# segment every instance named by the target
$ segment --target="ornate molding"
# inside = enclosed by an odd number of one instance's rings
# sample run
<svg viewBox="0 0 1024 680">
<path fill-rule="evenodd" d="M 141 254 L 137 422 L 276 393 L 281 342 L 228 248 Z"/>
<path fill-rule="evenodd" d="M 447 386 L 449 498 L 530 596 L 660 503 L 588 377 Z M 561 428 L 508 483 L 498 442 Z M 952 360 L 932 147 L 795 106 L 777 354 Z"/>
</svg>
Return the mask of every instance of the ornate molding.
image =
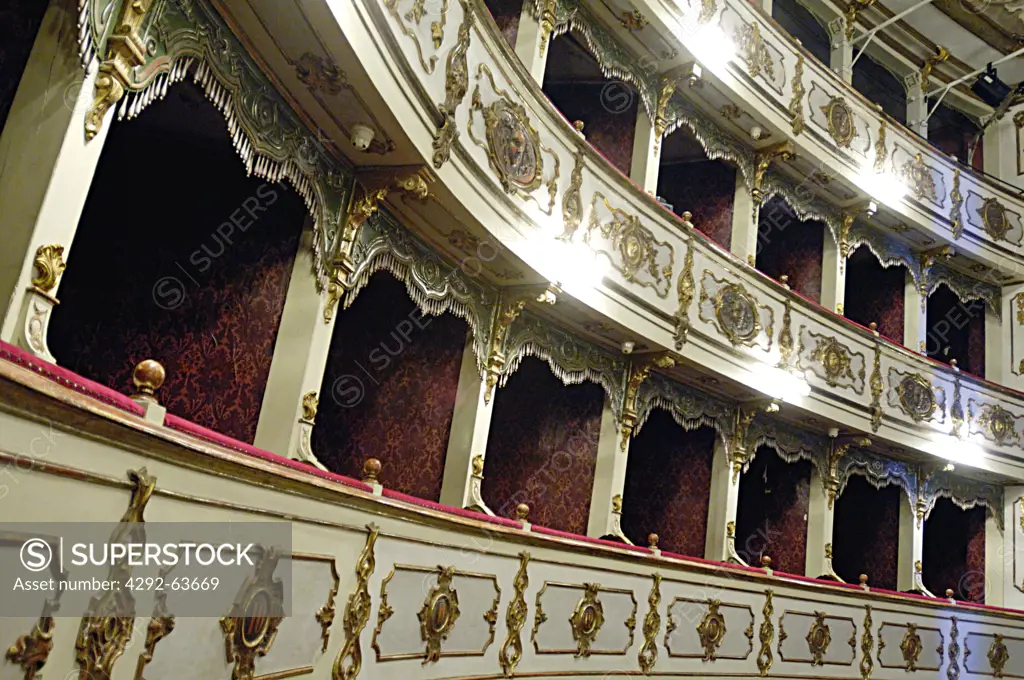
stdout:
<svg viewBox="0 0 1024 680">
<path fill-rule="evenodd" d="M 641 387 L 650 376 L 653 368 L 669 369 L 675 366 L 674 358 L 665 354 L 658 354 L 645 359 L 635 359 L 629 363 L 622 413 L 619 423 L 620 437 L 620 450 L 626 452 L 629 440 L 638 419 L 638 394 Z"/>
<path fill-rule="evenodd" d="M 674 249 L 670 243 L 658 240 L 652 231 L 641 224 L 640 218 L 610 204 L 606 196 L 600 192 L 594 192 L 590 206 L 590 219 L 583 237 L 583 242 L 589 245 L 594 252 L 607 258 L 611 265 L 627 282 L 653 289 L 659 298 L 665 298 L 669 295 L 674 265 Z M 603 205 L 609 216 L 603 223 L 598 215 L 598 205 Z"/>
<path fill-rule="evenodd" d="M 773 665 L 773 655 L 771 647 L 775 632 L 772 618 L 774 614 L 773 599 L 773 591 L 769 588 L 765 593 L 765 602 L 762 613 L 763 619 L 759 629 L 760 650 L 757 659 L 757 665 L 760 677 L 767 677 Z"/>
<path fill-rule="evenodd" d="M 420 624 L 421 637 L 426 644 L 423 663 L 440 661 L 442 641 L 446 640 L 460 615 L 457 591 L 452 586 L 452 579 L 455 574 L 455 566 L 444 567 L 439 566 L 436 586 L 432 586 L 421 609 L 417 614 Z"/>
<path fill-rule="evenodd" d="M 357 560 L 355 568 L 356 585 L 347 602 L 343 618 L 343 626 L 345 634 L 345 641 L 334 663 L 332 671 L 332 680 L 356 680 L 362 667 L 362 652 L 360 637 L 369 619 L 372 600 L 368 586 L 369 579 L 373 574 L 375 567 L 374 547 L 379 534 L 379 527 L 369 523 L 366 527 L 368 533 L 364 547 Z"/>
<path fill-rule="evenodd" d="M 152 661 L 157 644 L 174 630 L 176 618 L 170 612 L 167 605 L 168 592 L 164 590 L 156 593 L 154 608 L 146 630 L 146 637 L 143 651 L 139 656 L 136 667 L 135 680 L 143 680 L 145 667 Z M 165 578 L 174 567 L 165 567 L 160 570 L 160 578 Z"/>
<path fill-rule="evenodd" d="M 677 284 L 677 291 L 678 309 L 676 315 L 675 344 L 676 349 L 681 349 L 686 342 L 690 326 L 689 308 L 692 304 L 695 294 L 695 285 L 693 273 L 694 261 L 694 249 L 692 239 L 688 239 L 687 248 L 682 271 L 680 272 Z"/>
<path fill-rule="evenodd" d="M 657 661 L 658 655 L 657 642 L 656 638 L 660 630 L 661 618 L 658 610 L 661 600 L 660 586 L 662 577 L 659 573 L 654 573 L 652 587 L 648 600 L 648 611 L 645 616 L 643 626 L 644 642 L 638 653 L 638 662 L 644 675 L 650 675 Z"/>
<path fill-rule="evenodd" d="M 713 427 L 721 433 L 729 429 L 726 422 L 732 415 L 732 407 L 724 401 L 708 393 L 703 392 L 690 385 L 684 384 L 658 374 L 654 374 L 640 385 L 636 398 L 636 421 L 633 433 L 638 435 L 654 409 L 660 408 L 669 412 L 678 425 L 689 432 L 703 426 Z"/>
<path fill-rule="evenodd" d="M 525 598 L 525 592 L 529 584 L 529 579 L 527 569 L 530 559 L 530 554 L 524 551 L 519 554 L 520 562 L 518 570 L 514 580 L 514 593 L 507 609 L 505 619 L 507 635 L 500 651 L 500 661 L 505 677 L 512 677 L 518 664 L 522 657 L 523 647 L 521 633 L 527 617 L 527 606 Z"/>
<path fill-rule="evenodd" d="M 788 109 L 789 114 L 791 118 L 791 128 L 794 135 L 799 135 L 805 130 L 805 124 L 803 104 L 803 97 L 807 93 L 802 81 L 805 58 L 802 53 L 798 53 L 794 69 L 794 74 L 791 81 L 792 97 Z"/>
<path fill-rule="evenodd" d="M 584 593 L 569 620 L 573 636 L 577 644 L 576 658 L 588 658 L 591 653 L 591 646 L 596 639 L 604 622 L 604 610 L 599 598 L 600 585 L 595 583 L 583 583 Z"/>
<path fill-rule="evenodd" d="M 439 169 L 449 160 L 452 145 L 458 138 L 459 132 L 455 119 L 456 112 L 468 92 L 469 80 L 469 71 L 467 56 L 471 40 L 471 30 L 474 18 L 472 6 L 467 0 L 459 0 L 464 15 L 458 30 L 456 45 L 450 51 L 446 61 L 445 84 L 445 99 L 439 106 L 441 121 L 434 135 L 432 161 L 435 168 Z"/>
<path fill-rule="evenodd" d="M 31 279 L 32 286 L 42 294 L 49 296 L 56 287 L 60 278 L 66 267 L 63 257 L 64 247 L 57 244 L 49 244 L 38 247 L 33 262 L 36 274 Z"/>
<path fill-rule="evenodd" d="M 224 635 L 226 661 L 233 665 L 231 680 L 254 680 L 257 657 L 263 657 L 270 651 L 280 624 L 284 617 L 284 588 L 282 580 L 273 578 L 281 555 L 274 549 L 267 549 L 259 556 L 254 575 L 246 579 L 228 615 L 220 619 L 220 626 Z"/>
<path fill-rule="evenodd" d="M 715 660 L 717 651 L 724 639 L 727 632 L 725 617 L 718 611 L 722 603 L 718 600 L 707 600 L 708 609 L 697 627 L 697 631 L 703 652 L 703 660 L 707 662 Z"/>
</svg>

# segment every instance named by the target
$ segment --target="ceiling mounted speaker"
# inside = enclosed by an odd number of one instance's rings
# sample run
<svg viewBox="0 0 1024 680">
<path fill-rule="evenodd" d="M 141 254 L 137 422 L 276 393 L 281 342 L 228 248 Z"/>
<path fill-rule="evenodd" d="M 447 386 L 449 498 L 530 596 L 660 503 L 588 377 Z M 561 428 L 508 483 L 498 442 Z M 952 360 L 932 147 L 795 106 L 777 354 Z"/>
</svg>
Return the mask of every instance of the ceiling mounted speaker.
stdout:
<svg viewBox="0 0 1024 680">
<path fill-rule="evenodd" d="M 1000 80 L 993 65 L 989 63 L 985 72 L 979 75 L 977 79 L 970 89 L 987 104 L 993 107 L 998 107 L 1000 103 L 1004 100 L 1011 90 L 1010 86 Z"/>
</svg>

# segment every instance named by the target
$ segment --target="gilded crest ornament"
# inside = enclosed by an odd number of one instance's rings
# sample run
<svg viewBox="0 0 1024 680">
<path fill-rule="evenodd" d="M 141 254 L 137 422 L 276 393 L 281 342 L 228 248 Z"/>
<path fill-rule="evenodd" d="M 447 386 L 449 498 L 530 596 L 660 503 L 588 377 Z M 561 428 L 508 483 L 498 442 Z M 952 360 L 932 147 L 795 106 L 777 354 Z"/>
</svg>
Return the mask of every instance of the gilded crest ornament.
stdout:
<svg viewBox="0 0 1024 680">
<path fill-rule="evenodd" d="M 281 554 L 269 547 L 260 555 L 255 575 L 248 578 L 242 587 L 229 615 L 220 619 L 220 625 L 225 637 L 225 651 L 227 662 L 233 664 L 232 680 L 252 680 L 255 674 L 255 658 L 264 656 L 269 652 L 284 616 L 284 590 L 282 581 L 273 577 Z"/>
<path fill-rule="evenodd" d="M 653 669 L 658 657 L 656 638 L 660 629 L 661 617 L 658 610 L 661 600 L 660 586 L 662 578 L 660 574 L 656 573 L 653 576 L 653 583 L 648 600 L 649 608 L 643 623 L 644 642 L 638 654 L 638 660 L 641 670 L 645 675 L 650 673 Z"/>
<path fill-rule="evenodd" d="M 598 634 L 604 622 L 603 606 L 598 598 L 600 588 L 599 584 L 589 583 L 584 583 L 584 596 L 580 599 L 574 612 L 569 619 L 572 630 L 573 637 L 577 644 L 576 658 L 584 658 L 589 657 L 591 653 L 590 649 Z"/>
<path fill-rule="evenodd" d="M 507 635 L 500 651 L 500 661 L 505 677 L 512 677 L 518 664 L 522 657 L 523 649 L 521 632 L 527 618 L 527 606 L 525 598 L 525 592 L 529 584 L 529 580 L 527 568 L 531 557 L 529 553 L 525 551 L 519 554 L 520 562 L 518 570 L 513 583 L 514 589 L 513 597 L 508 606 L 505 619 Z"/>
<path fill-rule="evenodd" d="M 590 244 L 596 234 L 610 243 L 613 253 L 595 247 L 595 251 L 608 257 L 614 267 L 626 281 L 654 289 L 657 295 L 662 298 L 668 297 L 671 287 L 671 279 L 674 262 L 674 252 L 671 244 L 657 240 L 652 231 L 641 224 L 640 218 L 610 205 L 606 196 L 596 191 L 592 198 L 589 222 L 583 238 L 584 243 Z M 607 222 L 601 222 L 596 208 L 600 200 L 611 215 Z M 659 260 L 664 261 L 663 254 L 667 254 L 667 264 L 660 265 Z"/>
<path fill-rule="evenodd" d="M 827 105 L 820 107 L 826 118 L 827 128 L 833 139 L 840 148 L 848 148 L 857 134 L 852 110 L 842 97 L 831 97 Z"/>
<path fill-rule="evenodd" d="M 542 181 L 543 162 L 541 157 L 539 132 L 532 126 L 524 105 L 499 99 L 482 109 L 485 126 L 489 160 L 506 192 L 513 193 L 518 190 L 528 194 L 541 185 Z"/>
<path fill-rule="evenodd" d="M 455 571 L 455 567 L 439 567 L 437 584 L 431 589 L 421 610 L 418 614 L 422 639 L 427 644 L 423 663 L 436 662 L 441 658 L 441 644 L 449 635 L 460 615 L 458 595 L 451 585 Z"/>
<path fill-rule="evenodd" d="M 757 302 L 749 292 L 739 283 L 730 283 L 720 288 L 713 300 L 716 317 L 724 333 L 733 345 L 752 342 L 761 330 L 761 326 L 758 316 Z"/>
<path fill-rule="evenodd" d="M 923 649 L 923 645 L 915 624 L 908 623 L 906 632 L 900 646 L 901 651 L 905 662 L 905 667 L 908 672 L 916 671 L 918 662 Z"/>
<path fill-rule="evenodd" d="M 372 602 L 367 584 L 375 569 L 375 560 L 374 547 L 380 531 L 377 525 L 367 524 L 367 538 L 355 566 L 356 585 L 347 601 L 342 620 L 345 638 L 342 648 L 334 662 L 332 670 L 332 678 L 343 680 L 354 680 L 359 674 L 362 664 L 362 652 L 360 637 L 368 621 Z"/>
<path fill-rule="evenodd" d="M 812 665 L 819 666 L 824 665 L 824 657 L 831 642 L 831 635 L 829 627 L 825 621 L 826 617 L 824 613 L 820 612 L 814 612 L 815 619 L 809 630 L 806 639 L 812 659 Z"/>
<path fill-rule="evenodd" d="M 1006 208 L 995 198 L 990 197 L 985 199 L 982 205 L 977 211 L 982 220 L 983 226 L 990 236 L 997 240 L 1003 240 L 1011 229 L 1011 225 L 1008 218 Z"/>
<path fill-rule="evenodd" d="M 1019 436 L 1016 430 L 1016 421 L 1018 417 L 998 404 L 985 404 L 982 408 L 982 413 L 978 419 L 978 424 L 983 430 L 988 435 L 999 445 L 1004 445 L 1013 441 L 1019 441 Z"/>
<path fill-rule="evenodd" d="M 63 257 L 64 247 L 56 244 L 42 245 L 37 249 L 33 263 L 36 272 L 31 281 L 33 287 L 45 294 L 49 294 L 56 286 L 59 279 L 66 267 Z"/>
<path fill-rule="evenodd" d="M 736 29 L 736 42 L 738 49 L 744 56 L 747 62 L 749 76 L 754 79 L 764 71 L 769 80 L 774 80 L 775 76 L 773 60 L 761 34 L 759 25 L 756 21 L 749 24 L 744 24 Z"/>
<path fill-rule="evenodd" d="M 902 168 L 902 175 L 906 179 L 908 187 L 917 198 L 937 201 L 936 189 L 931 171 L 925 163 L 921 153 L 917 153 L 913 159 L 906 162 Z"/>
<path fill-rule="evenodd" d="M 812 360 L 820 363 L 824 369 L 826 382 L 831 387 L 837 387 L 840 380 L 847 379 L 856 380 L 851 367 L 851 359 L 849 350 L 833 337 L 818 336 L 816 347 L 810 355 Z"/>
<path fill-rule="evenodd" d="M 767 676 L 773 664 L 773 655 L 771 646 L 775 633 L 772 618 L 774 614 L 773 599 L 773 591 L 769 589 L 765 591 L 766 598 L 762 613 L 763 620 L 759 628 L 759 634 L 760 650 L 757 659 L 758 670 L 761 677 Z"/>
<path fill-rule="evenodd" d="M 997 678 L 1003 677 L 1005 665 L 1009 660 L 1010 656 L 1006 645 L 1004 641 L 1004 636 L 1000 634 L 995 634 L 993 641 L 988 651 L 987 655 L 992 671 L 992 675 Z"/>
<path fill-rule="evenodd" d="M 697 630 L 704 652 L 703 661 L 715 661 L 717 650 L 724 640 L 727 629 L 724 617 L 719 611 L 721 604 L 719 600 L 709 600 L 708 609 L 698 626 Z"/>
<path fill-rule="evenodd" d="M 904 412 L 917 422 L 929 419 L 932 415 L 936 407 L 936 401 L 931 384 L 922 376 L 918 374 L 906 375 L 897 385 L 896 390 L 899 402 Z"/>
<path fill-rule="evenodd" d="M 346 74 L 331 59 L 322 57 L 305 51 L 294 64 L 296 75 L 302 83 L 308 87 L 312 92 L 318 92 L 328 95 L 336 95 L 340 93 L 343 87 L 348 86 Z"/>
</svg>

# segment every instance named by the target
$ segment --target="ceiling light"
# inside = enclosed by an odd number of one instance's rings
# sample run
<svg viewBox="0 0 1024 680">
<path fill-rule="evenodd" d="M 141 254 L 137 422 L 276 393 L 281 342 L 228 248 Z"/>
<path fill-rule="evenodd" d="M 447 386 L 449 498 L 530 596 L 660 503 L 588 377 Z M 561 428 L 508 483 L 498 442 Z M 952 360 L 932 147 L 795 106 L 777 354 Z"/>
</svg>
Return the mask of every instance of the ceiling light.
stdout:
<svg viewBox="0 0 1024 680">
<path fill-rule="evenodd" d="M 1009 85 L 1000 80 L 991 61 L 987 66 L 986 70 L 980 74 L 975 82 L 971 87 L 971 91 L 984 101 L 988 105 L 997 108 L 1010 93 L 1011 89 Z"/>
</svg>

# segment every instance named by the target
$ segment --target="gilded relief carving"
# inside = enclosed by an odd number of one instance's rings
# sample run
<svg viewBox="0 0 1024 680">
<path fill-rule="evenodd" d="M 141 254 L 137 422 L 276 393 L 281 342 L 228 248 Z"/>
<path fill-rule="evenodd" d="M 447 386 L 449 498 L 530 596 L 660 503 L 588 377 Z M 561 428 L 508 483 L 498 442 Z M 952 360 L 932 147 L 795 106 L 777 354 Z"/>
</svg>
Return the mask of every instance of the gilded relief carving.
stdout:
<svg viewBox="0 0 1024 680">
<path fill-rule="evenodd" d="M 993 637 L 993 641 L 987 653 L 987 657 L 994 677 L 999 678 L 1003 677 L 1006 664 L 1009 661 L 1010 657 L 1007 647 L 1004 641 L 1004 636 L 996 633 Z"/>
<path fill-rule="evenodd" d="M 523 649 L 521 633 L 527 617 L 527 606 L 525 598 L 525 591 L 529 584 L 527 569 L 531 555 L 526 551 L 519 553 L 520 563 L 514 582 L 514 593 L 507 610 L 505 619 L 507 631 L 507 635 L 501 649 L 500 661 L 505 677 L 512 677 L 518 664 L 522 657 Z"/>
<path fill-rule="evenodd" d="M 693 240 L 687 240 L 687 249 L 682 270 L 677 281 L 677 289 L 678 309 L 676 315 L 675 347 L 680 350 L 685 343 L 690 327 L 689 308 L 693 301 L 695 294 L 695 284 L 693 275 L 694 255 Z"/>
<path fill-rule="evenodd" d="M 64 247 L 56 244 L 47 244 L 39 247 L 36 252 L 33 264 L 36 273 L 31 280 L 33 287 L 45 295 L 51 295 L 66 267 L 63 257 Z"/>
<path fill-rule="evenodd" d="M 660 587 L 662 576 L 656 572 L 653 577 L 653 582 L 648 601 L 648 611 L 645 616 L 643 626 L 644 642 L 638 654 L 638 662 L 642 672 L 646 675 L 650 674 L 657 662 L 658 654 L 656 638 L 660 630 L 661 618 L 658 608 L 661 601 Z"/>
<path fill-rule="evenodd" d="M 821 612 L 814 612 L 815 619 L 807 634 L 806 639 L 811 656 L 811 665 L 818 666 L 824 665 L 824 659 L 831 641 L 831 633 L 829 627 L 825 621 L 825 614 Z"/>
<path fill-rule="evenodd" d="M 144 673 L 146 665 L 152 661 L 157 644 L 174 630 L 176 617 L 170 613 L 167 604 L 168 591 L 162 590 L 155 595 L 155 602 L 153 612 L 147 627 L 144 648 L 137 661 L 136 670 L 134 680 L 144 680 Z M 161 579 L 165 579 L 174 567 L 165 567 L 160 570 L 159 575 Z"/>
<path fill-rule="evenodd" d="M 905 663 L 905 667 L 908 672 L 916 671 L 922 650 L 922 642 L 915 624 L 907 623 L 906 632 L 901 642 L 900 647 Z"/>
<path fill-rule="evenodd" d="M 24 674 L 22 680 L 35 680 L 42 677 L 40 673 L 46 663 L 53 648 L 53 635 L 55 627 L 54 615 L 59 608 L 59 599 L 62 591 L 58 591 L 54 598 L 48 598 L 44 603 L 42 614 L 30 632 L 20 636 L 6 652 L 5 657 L 7 661 L 21 667 Z"/>
<path fill-rule="evenodd" d="M 704 270 L 702 276 L 699 319 L 711 324 L 735 346 L 739 345 L 754 346 L 763 332 L 767 338 L 767 349 L 770 350 L 773 336 L 774 312 L 771 308 L 759 304 L 758 299 L 748 291 L 742 283 L 718 279 L 708 270 Z M 713 313 L 711 317 L 705 316 L 706 303 L 710 303 Z M 716 286 L 714 293 L 709 293 L 708 280 Z M 762 324 L 762 310 L 766 312 L 767 325 Z"/>
<path fill-rule="evenodd" d="M 445 98 L 439 107 L 441 122 L 434 135 L 432 161 L 435 168 L 441 168 L 449 159 L 452 144 L 458 139 L 459 132 L 455 122 L 455 113 L 468 91 L 469 81 L 469 73 L 467 54 L 471 39 L 471 29 L 473 21 L 473 11 L 468 0 L 459 0 L 463 11 L 463 19 L 458 30 L 456 43 L 449 53 L 446 62 L 445 85 Z"/>
<path fill-rule="evenodd" d="M 960 676 L 959 658 L 960 652 L 960 645 L 958 639 L 958 621 L 956 617 L 951 617 L 950 640 L 948 651 L 948 655 L 949 663 L 947 669 L 947 680 L 957 680 Z"/>
<path fill-rule="evenodd" d="M 581 224 L 583 215 L 583 204 L 581 191 L 585 152 L 585 146 L 583 142 L 583 125 L 582 121 L 575 121 L 574 127 L 581 138 L 577 145 L 577 149 L 574 158 L 574 165 L 570 175 L 570 184 L 562 196 L 563 233 L 557 238 L 564 242 L 570 242 Z"/>
<path fill-rule="evenodd" d="M 256 657 L 264 657 L 270 650 L 284 615 L 284 590 L 282 581 L 273 577 L 281 555 L 273 548 L 264 550 L 258 558 L 255 575 L 246 579 L 228 615 L 220 619 L 220 626 L 224 634 L 226 661 L 233 666 L 231 680 L 252 680 L 255 675 Z"/>
<path fill-rule="evenodd" d="M 925 199 L 937 202 L 938 198 L 934 181 L 931 170 L 925 163 L 921 153 L 917 153 L 912 159 L 905 162 L 901 169 L 901 174 L 905 179 L 910 190 L 919 199 Z"/>
<path fill-rule="evenodd" d="M 599 584 L 589 583 L 583 583 L 585 592 L 569 620 L 572 629 L 573 637 L 577 644 L 576 658 L 588 658 L 591 653 L 591 645 L 596 639 L 604 622 L 603 607 L 598 597 L 600 588 Z"/>
<path fill-rule="evenodd" d="M 590 218 L 583 240 L 593 248 L 595 252 L 607 257 L 613 268 L 621 274 L 626 281 L 653 289 L 659 298 L 666 298 L 669 293 L 674 264 L 674 250 L 670 243 L 657 240 L 652 231 L 642 225 L 639 218 L 611 205 L 605 195 L 595 191 L 590 206 Z M 597 209 L 599 201 L 611 215 L 607 221 L 601 222 Z M 597 235 L 607 243 L 611 252 L 592 243 Z"/>
<path fill-rule="evenodd" d="M 857 134 L 852 110 L 842 97 L 831 97 L 827 105 L 820 107 L 825 116 L 829 134 L 840 148 L 848 148 Z"/>
<path fill-rule="evenodd" d="M 704 653 L 703 661 L 715 661 L 716 653 L 724 640 L 727 630 L 724 617 L 719 610 L 721 604 L 719 600 L 708 600 L 708 609 L 698 626 L 697 630 Z"/>
<path fill-rule="evenodd" d="M 448 637 L 460 615 L 457 591 L 452 588 L 452 579 L 455 573 L 455 567 L 439 567 L 436 586 L 431 587 L 422 609 L 418 613 L 422 638 L 426 645 L 423 663 L 436 662 L 440 659 L 442 642 Z"/>
<path fill-rule="evenodd" d="M 735 38 L 738 51 L 743 55 L 747 63 L 748 74 L 752 79 L 761 75 L 762 71 L 766 74 L 768 79 L 773 81 L 775 77 L 774 64 L 770 53 L 762 37 L 759 24 L 755 21 L 750 24 L 743 24 L 736 29 Z"/>
<path fill-rule="evenodd" d="M 369 523 L 366 527 L 368 533 L 364 547 L 357 560 L 355 568 L 356 585 L 346 604 L 343 620 L 345 639 L 343 646 L 334 663 L 332 673 L 332 680 L 354 680 L 358 677 L 362 664 L 362 652 L 360 637 L 369 619 L 372 600 L 368 587 L 368 582 L 375 569 L 374 547 L 379 534 L 379 527 Z"/>
<path fill-rule="evenodd" d="M 950 195 L 951 202 L 950 217 L 952 235 L 955 240 L 959 239 L 963 233 L 962 208 L 964 202 L 964 198 L 960 191 L 960 184 L 961 174 L 958 166 L 954 168 L 952 187 Z M 984 211 L 982 215 L 984 218 Z"/>
<path fill-rule="evenodd" d="M 1004 240 L 1007 234 L 1013 228 L 1007 215 L 1007 209 L 1000 203 L 997 198 L 985 198 L 981 207 L 976 210 L 981 218 L 985 230 L 991 237 L 997 241 Z"/>
<path fill-rule="evenodd" d="M 805 59 L 803 54 L 799 53 L 795 64 L 794 75 L 791 81 L 792 95 L 788 110 L 791 118 L 791 127 L 794 135 L 798 135 L 802 133 L 805 127 L 803 100 L 806 90 L 802 82 L 803 70 Z"/>
<path fill-rule="evenodd" d="M 876 141 L 874 146 L 875 154 L 873 169 L 875 173 L 883 173 L 886 168 L 886 163 L 888 156 L 888 151 L 886 146 L 887 126 L 887 122 L 883 117 L 879 124 L 879 129 Z"/>
<path fill-rule="evenodd" d="M 776 367 L 785 369 L 789 367 L 791 358 L 794 350 L 794 341 L 791 328 L 791 301 L 787 298 L 785 302 L 782 327 L 780 331 L 779 339 L 780 359 Z"/>
<path fill-rule="evenodd" d="M 859 668 L 862 680 L 869 680 L 873 669 L 874 663 L 872 656 L 873 644 L 872 627 L 871 605 L 865 605 L 865 616 L 862 629 L 861 646 L 862 657 Z"/>
<path fill-rule="evenodd" d="M 872 373 L 870 379 L 870 390 L 872 399 L 871 406 L 872 430 L 877 432 L 882 422 L 883 410 L 881 406 L 881 398 L 884 391 L 884 384 L 880 364 L 881 351 L 877 340 L 874 349 L 874 355 Z"/>
<path fill-rule="evenodd" d="M 909 374 L 902 378 L 896 385 L 895 389 L 901 409 L 917 423 L 931 418 L 937 407 L 937 403 L 933 389 L 932 384 L 920 374 Z"/>
<path fill-rule="evenodd" d="M 663 642 L 670 658 L 700 659 L 704 662 L 712 662 L 724 660 L 747 660 L 753 652 L 753 645 L 755 618 L 754 612 L 748 605 L 724 602 L 716 599 L 701 599 L 676 597 L 668 607 L 666 631 Z M 749 616 L 749 626 L 741 633 L 748 640 L 748 649 L 743 653 L 720 654 L 720 649 L 729 633 L 724 612 L 727 608 L 739 612 L 737 616 Z M 689 626 L 688 630 L 696 632 L 700 650 L 696 652 L 674 650 L 673 634 L 679 627 L 680 619 L 686 621 Z M 688 633 L 682 643 L 688 650 L 693 648 L 689 638 L 692 633 Z M 693 625 L 699 615 L 699 620 Z M 678 605 L 681 612 L 677 612 Z"/>
<path fill-rule="evenodd" d="M 1017 421 L 1024 417 L 1013 413 L 998 404 L 988 403 L 978 403 L 972 398 L 968 400 L 969 418 L 972 424 L 971 433 L 978 433 L 1000 446 L 1015 444 L 1020 444 L 1021 438 L 1017 428 Z"/>
<path fill-rule="evenodd" d="M 774 613 L 774 609 L 772 601 L 773 597 L 773 591 L 769 589 L 765 591 L 765 602 L 762 614 L 763 618 L 759 631 L 760 651 L 757 658 L 757 666 L 761 677 L 767 676 L 770 671 L 773 664 L 773 656 L 771 645 L 774 638 L 774 626 L 772 622 L 772 617 Z"/>
<path fill-rule="evenodd" d="M 398 10 L 398 0 L 384 0 L 384 7 L 398 26 L 401 33 L 410 39 L 414 44 L 419 61 L 422 67 L 428 75 L 433 73 L 436 68 L 437 58 L 436 54 L 425 59 L 423 48 L 416 33 L 407 26 L 403 20 L 403 16 Z M 412 9 L 404 15 L 404 20 L 419 24 L 423 16 L 424 0 L 415 0 Z M 440 41 L 436 37 L 443 38 L 443 28 L 448 8 L 448 0 L 442 0 L 443 4 L 441 8 L 440 21 L 433 22 L 432 27 L 436 27 L 435 40 L 435 48 L 440 46 Z"/>
</svg>

